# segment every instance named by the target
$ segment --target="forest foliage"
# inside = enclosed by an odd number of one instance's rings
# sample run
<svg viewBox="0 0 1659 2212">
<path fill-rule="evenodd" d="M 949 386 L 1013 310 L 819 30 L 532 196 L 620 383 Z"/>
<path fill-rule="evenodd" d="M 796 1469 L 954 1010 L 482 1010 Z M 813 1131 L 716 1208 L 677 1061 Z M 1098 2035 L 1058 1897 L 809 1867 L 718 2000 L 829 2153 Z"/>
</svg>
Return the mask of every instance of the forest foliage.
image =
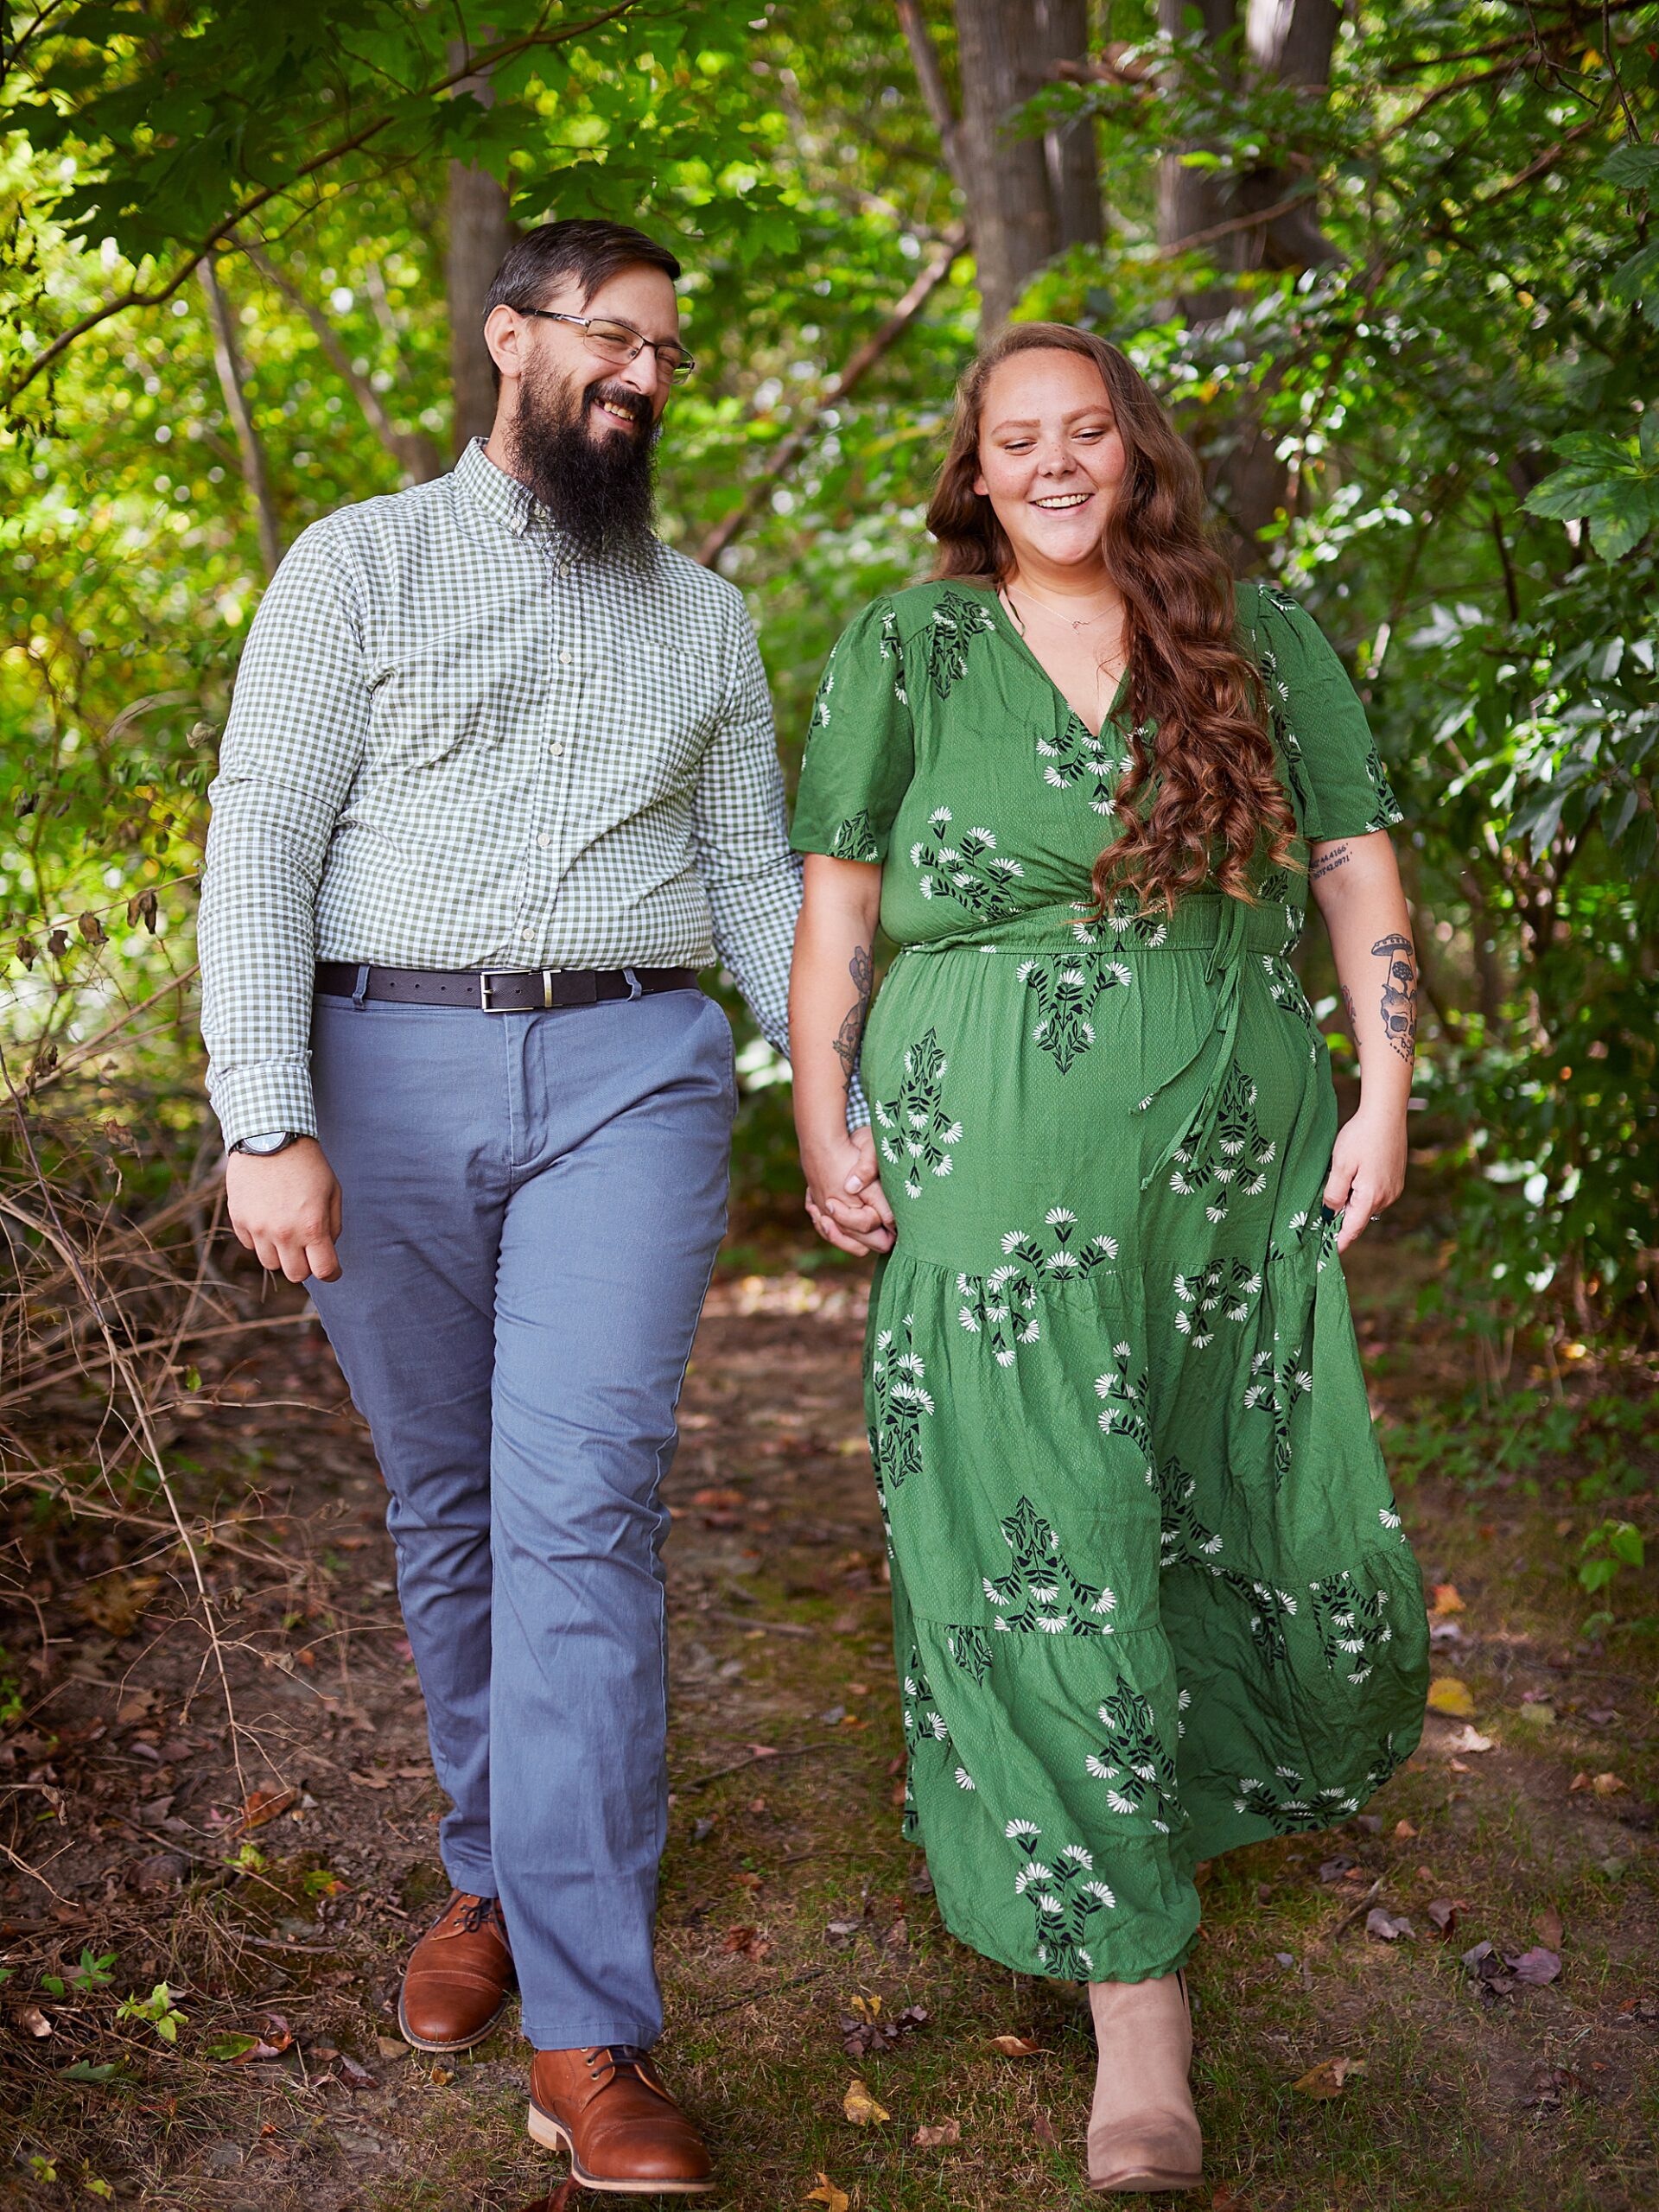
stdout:
<svg viewBox="0 0 1659 2212">
<path fill-rule="evenodd" d="M 192 920 L 207 785 L 240 645 L 274 555 L 315 517 L 446 465 L 454 450 L 444 225 L 455 163 L 494 175 L 519 222 L 596 212 L 635 220 L 675 245 L 696 378 L 674 399 L 661 467 L 664 534 L 739 583 L 757 620 L 791 769 L 818 669 L 838 627 L 869 595 L 925 571 L 922 512 L 981 307 L 961 191 L 903 17 L 930 39 L 947 99 L 962 90 L 951 7 L 723 5 L 494 0 L 458 48 L 461 10 L 402 0 L 7 7 L 0 466 L 0 892 L 10 995 L 0 1040 L 16 1094 L 3 1179 L 40 1163 L 88 1205 L 143 1213 L 200 1179 L 216 1156 L 194 1029 Z M 1478 1325 L 1652 1331 L 1656 1305 L 1659 678 L 1659 154 L 1653 11 L 1565 0 L 1357 0 L 1337 32 L 1327 91 L 1261 70 L 1219 12 L 1119 0 L 1091 10 L 1090 50 L 1007 123 L 1007 136 L 1087 133 L 1102 188 L 1101 239 L 1071 245 L 1029 277 L 1017 312 L 1087 323 L 1126 349 L 1167 398 L 1224 499 L 1229 453 L 1265 437 L 1285 491 L 1245 550 L 1312 610 L 1355 672 L 1408 819 L 1399 840 L 1425 968 L 1417 1147 L 1441 1165 L 1452 1302 Z M 1233 252 L 1248 219 L 1173 240 L 1159 218 L 1173 163 L 1249 200 L 1254 180 L 1317 222 L 1319 251 L 1289 266 Z M 739 1167 L 744 1188 L 790 1187 L 779 1071 L 753 1042 Z M 1314 947 L 1307 978 L 1341 1058 L 1332 982 Z"/>
</svg>

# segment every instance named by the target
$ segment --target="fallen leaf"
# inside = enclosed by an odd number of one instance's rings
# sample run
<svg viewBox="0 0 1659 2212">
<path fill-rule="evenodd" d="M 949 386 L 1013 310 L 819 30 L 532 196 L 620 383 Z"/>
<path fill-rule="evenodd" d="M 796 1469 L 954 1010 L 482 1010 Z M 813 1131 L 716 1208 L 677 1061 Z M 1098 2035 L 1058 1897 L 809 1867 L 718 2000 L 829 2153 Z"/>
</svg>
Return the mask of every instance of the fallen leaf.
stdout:
<svg viewBox="0 0 1659 2212">
<path fill-rule="evenodd" d="M 238 1822 L 232 1834 L 236 1836 L 244 1835 L 275 1819 L 293 1807 L 301 1794 L 296 1786 L 274 1790 L 255 1789 L 245 1799 Z"/>
<path fill-rule="evenodd" d="M 364 2089 L 378 2086 L 377 2079 L 370 2070 L 346 2054 L 341 2054 L 339 2060 L 340 2070 L 350 2086 L 355 2089 Z"/>
<path fill-rule="evenodd" d="M 160 1575 L 114 1573 L 86 1586 L 73 1600 L 74 1610 L 92 1624 L 118 1639 L 127 1637 L 163 1585 Z"/>
<path fill-rule="evenodd" d="M 1561 1970 L 1561 1961 L 1558 1953 L 1544 1946 L 1535 1946 L 1518 1956 L 1507 1958 L 1506 1962 L 1519 1980 L 1533 1986 L 1545 1986 L 1557 1979 Z"/>
<path fill-rule="evenodd" d="M 154 1711 L 158 1702 L 158 1694 L 153 1688 L 141 1688 L 131 1691 L 123 1700 L 117 1713 L 117 1725 L 131 1725 L 149 1716 Z"/>
<path fill-rule="evenodd" d="M 1563 1922 L 1559 1910 L 1552 1904 L 1542 1908 L 1536 1916 L 1535 1924 L 1540 1942 L 1552 1950 L 1560 1951 L 1563 1936 Z"/>
<path fill-rule="evenodd" d="M 1033 2040 L 1013 2034 L 1001 2034 L 990 2038 L 991 2044 L 1006 2056 L 1012 2057 L 1026 2057 L 1041 2054 L 1046 2047 L 1040 2046 Z"/>
<path fill-rule="evenodd" d="M 1453 1757 L 1448 1762 L 1451 1771 L 1459 1774 L 1467 1774 L 1472 1770 L 1466 1763 Z"/>
<path fill-rule="evenodd" d="M 1495 1748 L 1495 1739 L 1480 1733 L 1471 1725 L 1465 1724 L 1463 1729 L 1450 1740 L 1451 1748 L 1459 1753 L 1473 1754 L 1483 1753 Z"/>
<path fill-rule="evenodd" d="M 761 1936 L 757 1928 L 747 1924 L 741 1924 L 728 1929 L 721 1938 L 721 1949 L 726 1954 L 757 1959 L 764 1958 L 773 1947 L 770 1941 Z"/>
<path fill-rule="evenodd" d="M 1614 1772 L 1606 1771 L 1592 1777 L 1591 1789 L 1598 1795 L 1610 1795 L 1626 1790 L 1629 1785 Z"/>
<path fill-rule="evenodd" d="M 383 1790 L 391 1786 L 393 1778 L 390 1773 L 377 1773 L 366 1771 L 351 1771 L 350 1779 L 359 1785 L 376 1790 Z"/>
<path fill-rule="evenodd" d="M 1524 1724 L 1537 1727 L 1548 1727 L 1554 1725 L 1557 1717 L 1554 1706 L 1547 1701 L 1538 1700 L 1531 1702 L 1523 1702 L 1518 1712 L 1518 1717 Z"/>
<path fill-rule="evenodd" d="M 1426 1908 L 1427 1916 L 1443 1940 L 1449 1938 L 1454 1929 L 1463 1902 L 1440 1898 L 1430 1902 Z"/>
<path fill-rule="evenodd" d="M 779 1755 L 777 1747 L 753 1742 L 747 1747 L 755 1759 L 771 1758 Z"/>
<path fill-rule="evenodd" d="M 1340 2094 L 1348 2080 L 1365 2072 L 1365 2062 L 1337 2055 L 1320 2062 L 1292 2083 L 1293 2090 L 1315 2099 L 1330 2099 Z"/>
<path fill-rule="evenodd" d="M 18 2016 L 19 2023 L 31 2037 L 39 2039 L 51 2036 L 54 2031 L 53 2024 L 37 2005 L 30 2005 L 21 2008 Z"/>
<path fill-rule="evenodd" d="M 1045 2112 L 1039 2111 L 1034 2114 L 1032 2123 L 1032 2134 L 1036 2140 L 1048 2149 L 1059 2149 L 1059 2138 L 1052 2122 Z"/>
<path fill-rule="evenodd" d="M 1443 1617 L 1465 1610 L 1465 1603 L 1453 1583 L 1446 1582 L 1433 1585 L 1433 1612 L 1435 1616 Z"/>
<path fill-rule="evenodd" d="M 380 2035 L 376 2037 L 377 2047 L 380 2056 L 384 2059 L 396 2061 L 406 2058 L 410 2055 L 410 2047 L 400 2039 Z"/>
<path fill-rule="evenodd" d="M 1456 1677 L 1440 1677 L 1431 1682 L 1426 1703 L 1431 1711 L 1456 1717 L 1471 1717 L 1476 1710 L 1473 1698 L 1465 1683 Z"/>
<path fill-rule="evenodd" d="M 805 2193 L 805 2202 L 821 2204 L 826 2208 L 826 2212 L 849 2212 L 850 2201 L 848 2194 L 831 2183 L 826 2173 L 821 2172 L 817 2177 L 817 2185 Z"/>
<path fill-rule="evenodd" d="M 889 2121 L 891 2113 L 874 2099 L 861 2079 L 854 2077 L 843 2096 L 842 2108 L 846 2117 L 855 2125 L 862 2126 Z"/>
<path fill-rule="evenodd" d="M 1402 1937 L 1414 1939 L 1414 1930 L 1410 1920 L 1395 1916 L 1379 1907 L 1375 1907 L 1368 1913 L 1365 1923 L 1366 1932 L 1379 1940 L 1392 1942 Z"/>
<path fill-rule="evenodd" d="M 744 1493 L 735 1488 L 717 1486 L 702 1488 L 692 1493 L 691 1503 L 697 1507 L 722 1511 L 734 1511 L 741 1509 L 745 1503 Z"/>
<path fill-rule="evenodd" d="M 937 2126 L 918 2127 L 912 2139 L 914 2147 L 931 2148 L 959 2142 L 961 2135 L 960 2121 L 954 2119 Z"/>
<path fill-rule="evenodd" d="M 1397 1839 L 1411 1839 L 1416 1837 L 1419 1832 L 1407 1818 L 1402 1817 L 1395 1824 L 1393 1833 Z"/>
</svg>

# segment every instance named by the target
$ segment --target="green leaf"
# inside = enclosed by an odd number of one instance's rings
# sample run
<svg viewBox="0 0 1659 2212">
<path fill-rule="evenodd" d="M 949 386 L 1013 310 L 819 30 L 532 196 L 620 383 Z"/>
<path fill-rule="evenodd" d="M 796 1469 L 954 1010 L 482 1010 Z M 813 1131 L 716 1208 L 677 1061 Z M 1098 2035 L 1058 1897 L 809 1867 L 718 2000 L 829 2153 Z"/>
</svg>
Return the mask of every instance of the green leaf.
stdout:
<svg viewBox="0 0 1659 2212">
<path fill-rule="evenodd" d="M 1659 146 L 1630 143 L 1619 147 L 1602 162 L 1595 173 L 1605 181 L 1624 188 L 1637 189 L 1649 187 L 1659 175 Z"/>
</svg>

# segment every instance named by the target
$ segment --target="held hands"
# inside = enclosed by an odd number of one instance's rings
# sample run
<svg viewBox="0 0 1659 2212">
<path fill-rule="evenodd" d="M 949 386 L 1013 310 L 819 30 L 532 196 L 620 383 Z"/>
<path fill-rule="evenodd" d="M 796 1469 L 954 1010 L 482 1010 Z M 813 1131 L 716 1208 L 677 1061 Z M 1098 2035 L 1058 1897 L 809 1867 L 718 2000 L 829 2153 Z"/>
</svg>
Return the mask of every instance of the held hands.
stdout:
<svg viewBox="0 0 1659 2212">
<path fill-rule="evenodd" d="M 256 1254 L 262 1266 L 298 1284 L 311 1275 L 322 1281 L 335 1281 L 342 1274 L 334 1243 L 342 1225 L 340 1187 L 317 1140 L 306 1136 L 279 1153 L 263 1157 L 232 1152 L 226 1161 L 226 1199 L 232 1224 L 239 1243 Z"/>
<path fill-rule="evenodd" d="M 1406 1123 L 1403 1113 L 1368 1113 L 1363 1108 L 1338 1132 L 1330 1173 L 1323 1195 L 1325 1205 L 1345 1212 L 1337 1241 L 1338 1254 L 1355 1243 L 1372 1220 L 1395 1201 L 1404 1186 L 1407 1160 Z"/>
<path fill-rule="evenodd" d="M 880 1184 L 872 1132 L 868 1127 L 804 1148 L 803 1163 L 807 1185 L 805 1208 L 817 1232 L 837 1248 L 852 1254 L 883 1253 L 892 1249 L 894 1239 L 894 1218 Z"/>
</svg>

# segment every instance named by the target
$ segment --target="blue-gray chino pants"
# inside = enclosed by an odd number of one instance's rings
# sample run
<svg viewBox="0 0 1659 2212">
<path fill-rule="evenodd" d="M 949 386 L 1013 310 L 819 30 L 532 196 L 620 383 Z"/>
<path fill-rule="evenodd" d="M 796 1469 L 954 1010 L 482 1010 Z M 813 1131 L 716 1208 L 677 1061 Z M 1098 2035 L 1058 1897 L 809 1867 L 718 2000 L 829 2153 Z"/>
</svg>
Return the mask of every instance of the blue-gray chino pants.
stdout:
<svg viewBox="0 0 1659 2212">
<path fill-rule="evenodd" d="M 443 1866 L 457 1889 L 500 1897 L 519 1980 L 524 2034 L 540 2050 L 656 2040 L 663 2021 L 652 1951 L 658 1867 L 666 1829 L 664 1599 L 659 1552 L 669 1519 L 658 1494 L 676 1441 L 675 1407 L 724 1224 L 734 1084 L 730 1026 L 715 1001 L 691 989 L 547 1013 L 505 1015 L 319 996 L 312 1058 L 321 1141 L 342 1187 L 341 1279 L 310 1289 L 356 1403 L 367 1420 L 387 1486 L 402 1608 L 425 1700 L 436 1777 L 454 1802 L 440 1829 Z"/>
</svg>

